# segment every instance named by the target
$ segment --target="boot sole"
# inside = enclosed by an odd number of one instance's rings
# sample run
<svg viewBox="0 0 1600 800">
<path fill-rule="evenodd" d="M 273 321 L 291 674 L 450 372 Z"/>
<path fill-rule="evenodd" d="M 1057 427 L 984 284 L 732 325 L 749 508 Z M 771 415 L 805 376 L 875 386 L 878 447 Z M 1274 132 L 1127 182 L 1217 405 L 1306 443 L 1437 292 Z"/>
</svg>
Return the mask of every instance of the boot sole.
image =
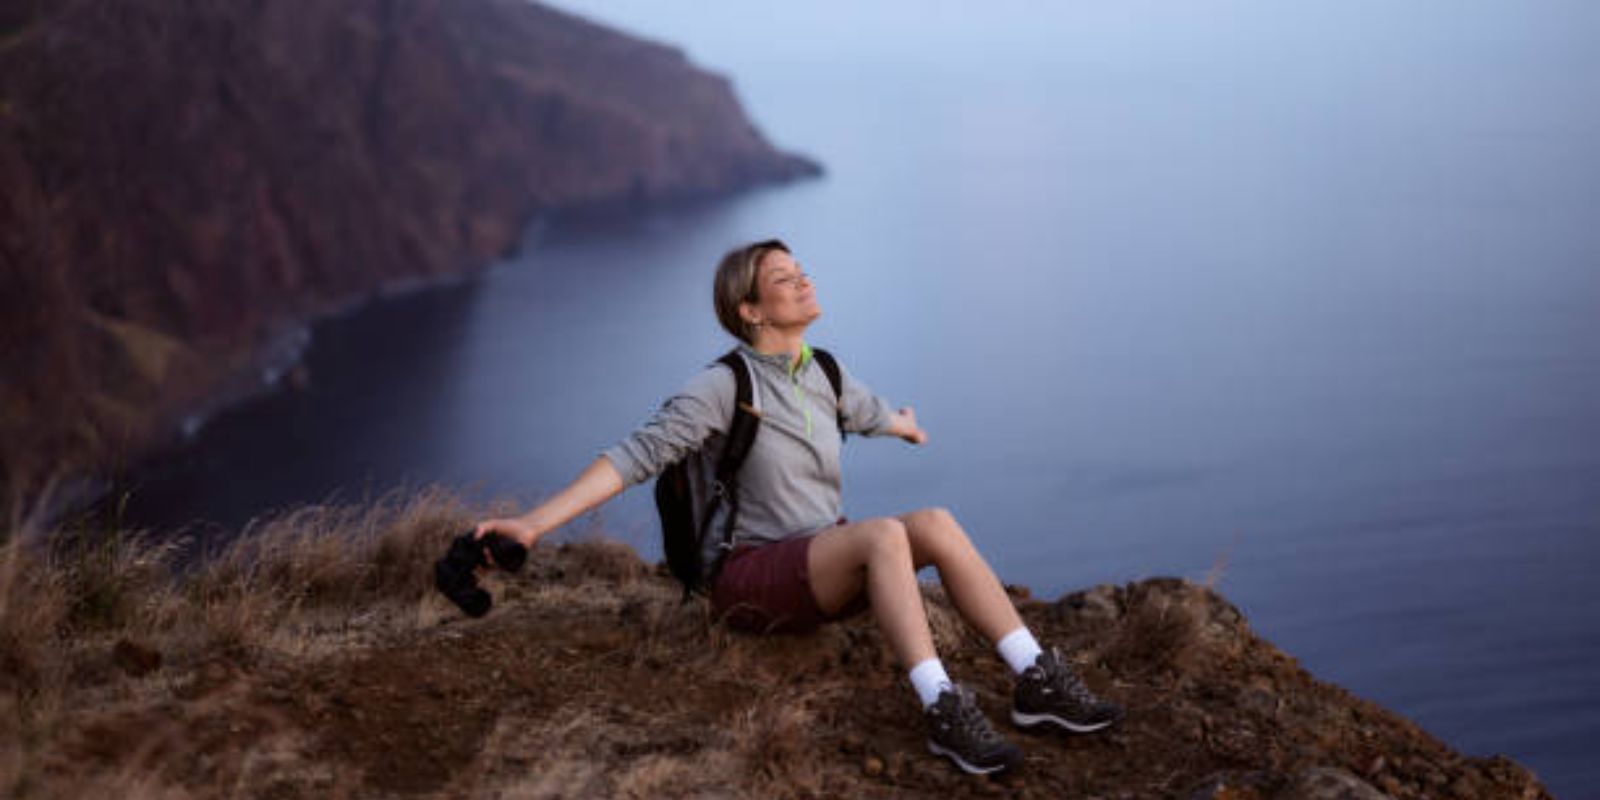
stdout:
<svg viewBox="0 0 1600 800">
<path fill-rule="evenodd" d="M 1014 723 L 1022 727 L 1032 727 L 1045 723 L 1053 724 L 1065 730 L 1076 733 L 1090 733 L 1105 729 L 1119 721 L 1120 717 L 1101 722 L 1085 724 L 1072 722 L 1060 717 L 1048 713 L 1036 714 L 1028 714 L 1012 709 L 1011 716 Z"/>
<path fill-rule="evenodd" d="M 927 743 L 928 749 L 933 754 L 950 758 L 958 767 L 968 774 L 981 775 L 993 774 L 1007 769 L 1012 766 L 1009 762 L 987 767 L 971 764 L 954 751 L 945 748 L 930 739 Z"/>
</svg>

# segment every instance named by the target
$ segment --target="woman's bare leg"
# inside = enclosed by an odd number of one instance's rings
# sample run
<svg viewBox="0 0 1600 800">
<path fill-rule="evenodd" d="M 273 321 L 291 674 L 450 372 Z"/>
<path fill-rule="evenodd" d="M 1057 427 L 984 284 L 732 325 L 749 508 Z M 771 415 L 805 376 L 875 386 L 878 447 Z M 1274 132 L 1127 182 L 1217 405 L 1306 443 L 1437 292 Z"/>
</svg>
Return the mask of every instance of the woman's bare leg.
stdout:
<svg viewBox="0 0 1600 800">
<path fill-rule="evenodd" d="M 863 590 L 868 592 L 873 613 L 882 632 L 901 665 L 908 668 L 936 655 L 916 574 L 906 525 L 898 518 L 881 518 L 843 525 L 818 534 L 808 549 L 808 572 L 813 594 L 823 612 L 834 613 L 843 608 Z"/>
<path fill-rule="evenodd" d="M 914 567 L 935 566 L 946 589 L 959 612 L 982 635 L 994 643 L 1023 625 L 1010 599 L 992 570 L 951 514 L 941 507 L 910 512 L 897 518 L 906 526 Z"/>
</svg>

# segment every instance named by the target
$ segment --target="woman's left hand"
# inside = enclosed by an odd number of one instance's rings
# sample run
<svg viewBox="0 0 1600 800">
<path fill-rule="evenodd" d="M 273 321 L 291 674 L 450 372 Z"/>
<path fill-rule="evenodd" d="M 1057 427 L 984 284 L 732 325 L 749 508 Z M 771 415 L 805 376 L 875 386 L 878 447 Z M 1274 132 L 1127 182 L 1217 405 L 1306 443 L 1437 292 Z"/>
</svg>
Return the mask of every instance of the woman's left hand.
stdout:
<svg viewBox="0 0 1600 800">
<path fill-rule="evenodd" d="M 926 432 L 918 426 L 913 408 L 908 406 L 902 408 L 891 417 L 889 432 L 910 443 L 920 445 L 926 443 L 928 437 Z"/>
</svg>

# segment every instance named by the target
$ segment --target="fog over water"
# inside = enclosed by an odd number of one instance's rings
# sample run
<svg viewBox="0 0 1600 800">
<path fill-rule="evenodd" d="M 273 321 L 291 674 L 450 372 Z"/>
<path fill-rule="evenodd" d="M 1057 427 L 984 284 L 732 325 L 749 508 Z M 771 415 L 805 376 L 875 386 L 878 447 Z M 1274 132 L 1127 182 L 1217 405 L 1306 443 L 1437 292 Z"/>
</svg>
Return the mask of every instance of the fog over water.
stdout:
<svg viewBox="0 0 1600 800">
<path fill-rule="evenodd" d="M 725 249 L 756 237 L 783 236 L 816 281 L 825 313 L 811 336 L 892 401 L 914 405 L 933 439 L 926 448 L 853 438 L 846 448 L 846 511 L 855 518 L 941 504 L 955 511 L 1004 578 L 1048 597 L 1094 583 L 1170 574 L 1202 579 L 1213 572 L 1256 629 L 1324 677 L 1400 711 L 1469 754 L 1508 753 L 1535 769 L 1558 796 L 1600 796 L 1600 772 L 1587 757 L 1600 735 L 1600 581 L 1600 253 L 1600 6 L 1588 2 L 1068 3 L 818 3 L 784 6 L 571 1 L 560 6 L 684 48 L 694 62 L 728 75 L 759 127 L 780 145 L 820 159 L 826 178 L 640 219 L 535 227 L 524 252 L 477 283 L 404 297 L 318 327 L 309 359 L 310 388 L 259 400 L 206 426 L 190 451 L 148 477 L 134 513 L 169 524 L 199 516 L 233 524 L 278 504 L 433 480 L 534 500 L 557 488 L 728 345 L 709 309 L 710 270 Z M 656 533 L 647 491 L 633 491 L 599 514 L 606 532 L 652 551 Z"/>
</svg>

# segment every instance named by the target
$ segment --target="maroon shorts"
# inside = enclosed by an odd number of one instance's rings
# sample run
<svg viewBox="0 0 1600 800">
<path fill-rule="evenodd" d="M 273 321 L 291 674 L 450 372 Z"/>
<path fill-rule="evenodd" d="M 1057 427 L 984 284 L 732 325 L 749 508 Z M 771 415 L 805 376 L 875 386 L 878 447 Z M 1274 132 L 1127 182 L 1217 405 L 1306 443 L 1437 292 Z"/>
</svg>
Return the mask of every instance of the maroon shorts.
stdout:
<svg viewBox="0 0 1600 800">
<path fill-rule="evenodd" d="M 713 612 L 731 628 L 760 633 L 800 633 L 812 630 L 824 622 L 847 618 L 868 609 L 869 603 L 865 589 L 842 609 L 831 615 L 819 608 L 810 584 L 808 570 L 808 549 L 815 536 L 810 535 L 757 546 L 738 546 L 724 561 L 711 594 Z"/>
</svg>

